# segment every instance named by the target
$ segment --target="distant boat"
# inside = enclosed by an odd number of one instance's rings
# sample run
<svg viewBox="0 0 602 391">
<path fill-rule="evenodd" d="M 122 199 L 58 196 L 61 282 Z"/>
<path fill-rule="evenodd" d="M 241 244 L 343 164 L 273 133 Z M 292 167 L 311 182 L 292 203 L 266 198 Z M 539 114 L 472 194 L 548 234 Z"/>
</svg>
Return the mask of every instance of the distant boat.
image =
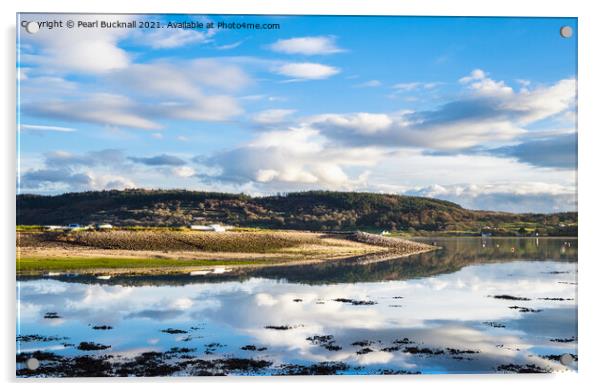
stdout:
<svg viewBox="0 0 602 391">
<path fill-rule="evenodd" d="M 109 275 L 103 275 L 95 277 L 100 280 L 107 280 L 111 279 L 111 276 Z"/>
</svg>

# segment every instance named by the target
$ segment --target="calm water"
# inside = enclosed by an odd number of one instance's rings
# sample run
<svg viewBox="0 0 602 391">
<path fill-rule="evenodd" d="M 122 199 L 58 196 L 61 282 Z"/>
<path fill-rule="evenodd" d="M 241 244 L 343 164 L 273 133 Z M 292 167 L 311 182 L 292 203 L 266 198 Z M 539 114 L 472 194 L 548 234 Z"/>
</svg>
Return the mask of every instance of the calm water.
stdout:
<svg viewBox="0 0 602 391">
<path fill-rule="evenodd" d="M 128 375 L 291 374 L 472 373 L 576 370 L 576 361 L 567 366 L 560 363 L 559 356 L 568 353 L 577 359 L 577 240 L 555 239 L 465 239 L 420 239 L 444 247 L 436 252 L 386 262 L 350 261 L 308 266 L 243 270 L 203 276 L 166 276 L 122 277 L 103 280 L 78 275 L 52 278 L 22 279 L 18 282 L 19 312 L 17 351 L 19 376 L 81 376 Z M 23 369 L 25 360 L 33 356 L 40 359 L 41 367 L 33 372 Z"/>
</svg>

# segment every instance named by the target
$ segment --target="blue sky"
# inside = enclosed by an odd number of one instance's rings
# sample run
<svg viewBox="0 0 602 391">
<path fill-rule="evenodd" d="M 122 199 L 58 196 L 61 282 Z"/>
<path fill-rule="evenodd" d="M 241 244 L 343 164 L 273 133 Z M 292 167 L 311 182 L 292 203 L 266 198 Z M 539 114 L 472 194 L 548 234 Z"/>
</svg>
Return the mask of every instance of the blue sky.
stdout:
<svg viewBox="0 0 602 391">
<path fill-rule="evenodd" d="M 262 194 L 311 189 L 366 191 L 419 195 L 448 199 L 474 209 L 544 212 L 576 210 L 576 18 L 500 18 L 152 15 L 21 15 L 21 20 L 130 21 L 170 21 L 279 23 L 280 29 L 249 30 L 215 29 L 43 29 L 31 35 L 20 29 L 18 42 L 20 145 L 20 192 L 50 194 L 84 190 L 137 187 L 154 188 L 181 188 Z M 559 28 L 566 25 L 573 26 L 573 38 L 561 38 Z"/>
</svg>

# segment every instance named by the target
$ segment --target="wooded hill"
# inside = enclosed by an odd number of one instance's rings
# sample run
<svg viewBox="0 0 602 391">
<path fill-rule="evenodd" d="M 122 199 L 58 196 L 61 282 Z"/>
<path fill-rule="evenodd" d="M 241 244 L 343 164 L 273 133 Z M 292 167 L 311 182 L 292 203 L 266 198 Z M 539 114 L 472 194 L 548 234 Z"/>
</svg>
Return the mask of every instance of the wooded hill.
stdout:
<svg viewBox="0 0 602 391">
<path fill-rule="evenodd" d="M 17 195 L 17 225 L 61 225 L 73 223 L 84 224 L 108 223 L 118 226 L 182 226 L 192 224 L 218 223 L 243 227 L 315 230 L 330 230 L 407 231 L 414 234 L 418 231 L 452 231 L 461 234 L 489 232 L 495 235 L 511 234 L 577 235 L 577 212 L 547 214 L 521 214 L 468 210 L 455 203 L 429 198 L 358 192 L 310 191 L 263 197 L 253 197 L 243 194 L 236 194 L 179 190 L 156 190 L 130 189 L 122 191 L 104 191 L 69 193 L 55 196 Z"/>
</svg>

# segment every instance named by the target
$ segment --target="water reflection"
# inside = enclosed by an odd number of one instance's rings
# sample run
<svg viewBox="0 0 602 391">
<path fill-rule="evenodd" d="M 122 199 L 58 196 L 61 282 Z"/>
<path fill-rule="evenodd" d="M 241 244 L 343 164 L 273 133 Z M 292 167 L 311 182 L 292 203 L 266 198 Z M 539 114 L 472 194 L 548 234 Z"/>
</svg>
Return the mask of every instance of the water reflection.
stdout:
<svg viewBox="0 0 602 391">
<path fill-rule="evenodd" d="M 382 373 L 478 373 L 500 371 L 559 371 L 567 369 L 557 360 L 564 353 L 576 354 L 576 304 L 577 242 L 553 239 L 501 240 L 477 239 L 437 239 L 442 251 L 401 260 L 364 264 L 338 263 L 280 269 L 247 270 L 218 278 L 201 276 L 163 279 L 135 278 L 87 282 L 75 279 L 32 279 L 19 282 L 20 302 L 19 335 L 32 337 L 18 342 L 21 362 L 36 351 L 56 354 L 41 362 L 49 375 L 88 375 L 85 365 L 103 368 L 101 375 Z M 103 350 L 81 350 L 82 341 L 111 347 Z M 112 328 L 99 330 L 92 327 L 102 325 Z M 81 372 L 73 372 L 72 366 L 81 367 Z M 37 375 L 22 370 L 21 375 Z M 54 312 L 58 317 L 44 316 Z M 80 356 L 90 356 L 87 362 Z"/>
</svg>

